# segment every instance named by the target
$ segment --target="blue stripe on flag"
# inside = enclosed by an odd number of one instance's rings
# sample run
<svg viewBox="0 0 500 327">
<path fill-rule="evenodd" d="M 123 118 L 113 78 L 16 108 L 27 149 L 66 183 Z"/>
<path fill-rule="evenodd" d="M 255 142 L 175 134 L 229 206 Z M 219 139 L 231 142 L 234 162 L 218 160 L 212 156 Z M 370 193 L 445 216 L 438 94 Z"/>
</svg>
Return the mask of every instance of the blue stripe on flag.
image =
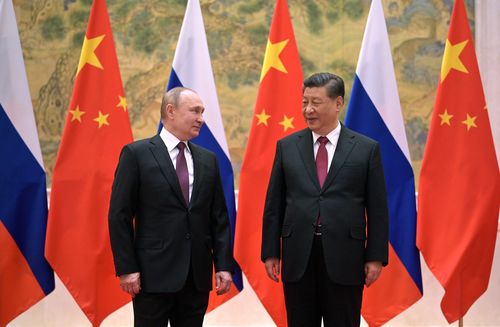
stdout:
<svg viewBox="0 0 500 327">
<path fill-rule="evenodd" d="M 9 232 L 27 261 L 34 275 L 46 295 L 54 289 L 54 282 L 53 273 L 44 256 L 44 249 L 47 220 L 47 201 L 45 172 L 24 142 L 0 103 L 0 152 L 3 158 L 0 162 L 0 218 Z"/>
<path fill-rule="evenodd" d="M 220 145 L 215 138 L 207 124 L 204 124 L 201 129 L 199 135 L 190 141 L 205 148 L 215 153 L 217 157 L 227 207 L 231 228 L 231 246 L 233 249 L 235 230 L 236 214 L 234 188 L 234 177 L 231 162 Z M 167 90 L 169 90 L 175 87 L 183 87 L 183 85 L 176 73 L 174 68 L 172 69 L 169 80 Z M 241 270 L 235 263 L 235 273 L 233 276 L 233 282 L 240 292 L 243 288 L 243 284 Z M 161 123 L 160 124 L 159 131 L 163 127 Z"/>
<path fill-rule="evenodd" d="M 414 177 L 411 165 L 393 137 L 356 74 L 353 86 L 349 106 L 345 120 L 346 126 L 379 142 L 381 150 L 388 197 L 388 203 L 390 218 L 390 242 L 415 283 L 422 293 L 422 284 L 419 253 L 416 247 L 416 207 Z"/>
</svg>

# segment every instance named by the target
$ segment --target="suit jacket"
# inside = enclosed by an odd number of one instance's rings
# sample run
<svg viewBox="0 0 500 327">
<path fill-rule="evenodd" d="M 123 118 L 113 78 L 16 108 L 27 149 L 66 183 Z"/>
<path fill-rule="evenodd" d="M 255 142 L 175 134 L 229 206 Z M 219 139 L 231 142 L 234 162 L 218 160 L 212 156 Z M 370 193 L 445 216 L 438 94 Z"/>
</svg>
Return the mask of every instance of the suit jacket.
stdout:
<svg viewBox="0 0 500 327">
<path fill-rule="evenodd" d="M 191 265 L 196 287 L 201 291 L 209 291 L 212 286 L 212 272 L 214 263 L 216 271 L 232 271 L 233 260 L 230 243 L 230 227 L 216 157 L 212 152 L 188 142 L 193 159 L 194 171 L 194 182 L 190 204 L 185 204 L 176 172 L 164 143 L 158 134 L 157 136 L 129 144 L 122 149 L 113 184 L 109 213 L 109 230 L 115 265 L 117 275 L 140 272 L 141 276 L 141 289 L 147 292 L 176 292 L 184 286 Z"/>
<path fill-rule="evenodd" d="M 364 284 L 364 263 L 368 261 L 381 261 L 385 266 L 388 261 L 388 214 L 384 176 L 378 143 L 349 129 L 342 125 L 336 149 L 324 185 L 320 188 L 317 176 L 313 148 L 312 130 L 304 129 L 278 141 L 274 163 L 268 188 L 264 212 L 261 260 L 272 257 L 282 258 L 282 278 L 284 282 L 298 281 L 306 270 L 313 242 L 315 222 L 320 215 L 322 227 L 322 243 L 327 271 L 331 280 L 337 283 L 347 285 Z"/>
</svg>

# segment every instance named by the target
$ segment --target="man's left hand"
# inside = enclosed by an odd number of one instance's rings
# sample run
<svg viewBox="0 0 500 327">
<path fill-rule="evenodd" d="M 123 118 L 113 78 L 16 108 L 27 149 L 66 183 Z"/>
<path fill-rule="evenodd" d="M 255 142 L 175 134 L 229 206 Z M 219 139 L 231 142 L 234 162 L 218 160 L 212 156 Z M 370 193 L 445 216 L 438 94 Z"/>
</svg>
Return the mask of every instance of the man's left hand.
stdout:
<svg viewBox="0 0 500 327">
<path fill-rule="evenodd" d="M 220 271 L 215 274 L 216 283 L 216 291 L 217 295 L 221 295 L 226 293 L 230 290 L 230 286 L 232 281 L 232 277 L 230 272 L 224 271 Z"/>
<path fill-rule="evenodd" d="M 382 263 L 379 261 L 371 261 L 365 263 L 365 283 L 367 287 L 370 287 L 379 277 L 381 273 L 382 269 Z"/>
</svg>

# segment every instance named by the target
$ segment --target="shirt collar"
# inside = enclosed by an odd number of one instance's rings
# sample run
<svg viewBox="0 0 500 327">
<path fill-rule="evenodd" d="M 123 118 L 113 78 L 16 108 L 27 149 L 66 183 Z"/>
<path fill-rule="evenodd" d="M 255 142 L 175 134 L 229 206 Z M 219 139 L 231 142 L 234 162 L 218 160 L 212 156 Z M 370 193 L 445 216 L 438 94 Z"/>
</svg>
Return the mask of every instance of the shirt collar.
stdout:
<svg viewBox="0 0 500 327">
<path fill-rule="evenodd" d="M 313 143 L 314 145 L 317 141 L 319 137 L 323 136 L 327 137 L 330 143 L 333 143 L 334 138 L 339 136 L 341 128 L 341 125 L 339 121 L 337 127 L 328 134 L 326 135 L 322 135 L 318 134 L 313 131 L 312 132 L 313 139 Z"/>
<path fill-rule="evenodd" d="M 181 141 L 164 127 L 163 127 L 160 133 L 160 136 L 167 148 L 168 152 L 171 152 L 172 150 L 177 148 L 177 146 Z M 190 152 L 190 150 L 187 141 L 183 141 L 186 145 L 186 150 Z"/>
</svg>

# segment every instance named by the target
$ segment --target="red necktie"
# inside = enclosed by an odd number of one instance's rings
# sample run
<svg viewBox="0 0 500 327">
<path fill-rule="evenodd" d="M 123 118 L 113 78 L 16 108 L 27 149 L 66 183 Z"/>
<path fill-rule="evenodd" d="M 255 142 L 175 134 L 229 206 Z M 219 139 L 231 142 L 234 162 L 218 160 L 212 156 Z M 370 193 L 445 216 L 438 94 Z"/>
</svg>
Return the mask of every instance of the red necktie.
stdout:
<svg viewBox="0 0 500 327">
<path fill-rule="evenodd" d="M 176 171 L 183 196 L 187 204 L 189 204 L 189 175 L 187 166 L 187 162 L 185 157 L 185 153 L 186 143 L 180 142 L 177 146 L 179 153 L 176 160 Z"/>
<path fill-rule="evenodd" d="M 326 144 L 329 142 L 328 138 L 322 136 L 320 137 L 319 137 L 317 141 L 319 142 L 319 148 L 316 157 L 316 169 L 319 183 L 321 188 L 322 188 L 326 178 L 328 171 L 328 153 L 326 148 Z"/>
</svg>

